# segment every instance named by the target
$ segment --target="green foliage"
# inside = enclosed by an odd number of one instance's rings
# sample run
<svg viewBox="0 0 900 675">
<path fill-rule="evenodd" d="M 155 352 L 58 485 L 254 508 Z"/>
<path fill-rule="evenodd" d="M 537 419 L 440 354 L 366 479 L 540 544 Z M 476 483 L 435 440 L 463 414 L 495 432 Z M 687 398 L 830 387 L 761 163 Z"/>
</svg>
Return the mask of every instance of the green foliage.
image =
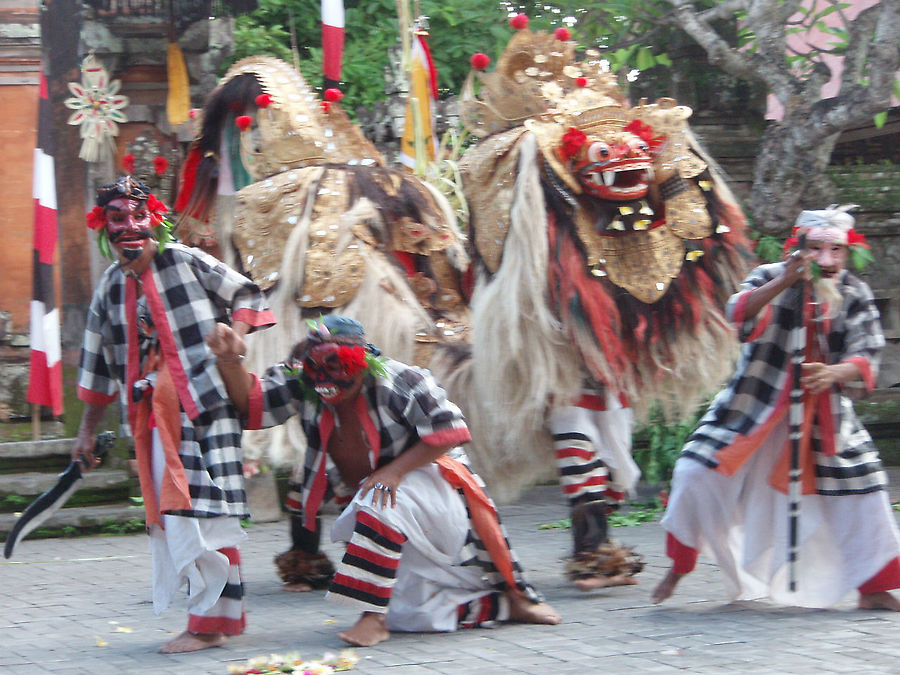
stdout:
<svg viewBox="0 0 900 675">
<path fill-rule="evenodd" d="M 629 502 L 623 510 L 613 512 L 608 515 L 608 522 L 611 527 L 622 527 L 638 525 L 649 522 L 656 522 L 665 509 L 660 499 L 655 499 L 648 502 Z M 542 530 L 553 529 L 571 529 L 571 518 L 565 518 L 560 520 L 541 524 L 537 528 Z"/>
<path fill-rule="evenodd" d="M 758 238 L 755 250 L 755 253 L 760 260 L 770 263 L 781 260 L 783 248 L 783 242 L 780 238 L 768 235 L 763 235 Z"/>
<path fill-rule="evenodd" d="M 652 484 L 669 480 L 676 461 L 687 438 L 693 430 L 705 409 L 704 405 L 692 419 L 672 424 L 666 422 L 658 411 L 651 413 L 648 423 L 634 431 L 633 456 L 642 473 L 642 480 Z"/>
</svg>

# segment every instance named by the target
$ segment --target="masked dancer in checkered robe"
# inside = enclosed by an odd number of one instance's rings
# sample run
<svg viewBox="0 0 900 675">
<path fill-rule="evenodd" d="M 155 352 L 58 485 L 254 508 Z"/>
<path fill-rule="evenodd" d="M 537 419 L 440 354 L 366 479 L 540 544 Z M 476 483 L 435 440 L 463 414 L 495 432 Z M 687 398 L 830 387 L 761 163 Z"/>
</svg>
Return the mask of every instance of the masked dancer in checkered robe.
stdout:
<svg viewBox="0 0 900 675">
<path fill-rule="evenodd" d="M 270 367 L 261 380 L 249 374 L 235 355 L 243 353 L 244 342 L 223 324 L 207 340 L 216 354 L 233 402 L 247 417 L 247 428 L 270 427 L 298 414 L 308 442 L 302 495 L 305 528 L 315 529 L 321 502 L 332 497 L 349 503 L 332 527 L 332 539 L 349 543 L 329 587 L 327 598 L 362 610 L 362 617 L 339 637 L 357 646 L 371 646 L 389 638 L 389 631 L 448 631 L 505 620 L 556 625 L 561 619 L 525 581 L 499 521 L 498 515 L 478 476 L 469 469 L 461 444 L 471 439 L 460 410 L 446 396 L 429 371 L 377 356 L 380 352 L 367 342 L 360 322 L 331 313 L 312 325 L 307 338 L 295 346 L 288 363 Z"/>
<path fill-rule="evenodd" d="M 805 233 L 806 245 L 782 262 L 757 267 L 729 303 L 729 314 L 744 345 L 734 379 L 718 395 L 685 446 L 675 468 L 670 502 L 662 523 L 667 531 L 667 552 L 674 564 L 652 595 L 657 604 L 670 596 L 679 580 L 693 569 L 699 550 L 714 557 L 721 568 L 730 598 L 745 600 L 768 598 L 794 606 L 827 607 L 857 589 L 860 608 L 900 610 L 900 602 L 888 590 L 900 587 L 900 537 L 886 491 L 886 477 L 872 439 L 856 417 L 850 400 L 874 388 L 883 338 L 871 289 L 844 268 L 848 257 L 856 257 L 865 240 L 853 230 L 854 220 L 842 207 L 802 212 L 786 250 L 798 245 Z M 796 591 L 789 593 L 787 579 L 789 439 L 787 415 L 792 378 L 790 345 L 792 316 L 802 306 L 798 288 L 805 288 L 803 302 L 807 340 L 801 380 L 806 418 L 800 444 L 801 494 Z"/>
<path fill-rule="evenodd" d="M 189 586 L 188 630 L 162 646 L 162 653 L 193 651 L 222 644 L 226 635 L 242 634 L 245 622 L 238 546 L 244 537 L 239 520 L 248 516 L 242 475 L 240 422 L 204 338 L 218 322 L 229 322 L 238 335 L 275 324 L 258 286 L 213 257 L 173 241 L 163 215 L 167 209 L 143 184 L 128 176 L 99 189 L 96 208 L 88 215 L 88 226 L 98 231 L 100 250 L 117 261 L 101 276 L 89 309 L 83 343 L 77 395 L 86 403 L 73 455 L 88 469 L 97 463 L 92 453 L 94 433 L 108 405 L 119 396 L 125 431 L 133 435 L 153 559 L 153 602 L 157 613 L 166 608 L 183 583 Z"/>
</svg>

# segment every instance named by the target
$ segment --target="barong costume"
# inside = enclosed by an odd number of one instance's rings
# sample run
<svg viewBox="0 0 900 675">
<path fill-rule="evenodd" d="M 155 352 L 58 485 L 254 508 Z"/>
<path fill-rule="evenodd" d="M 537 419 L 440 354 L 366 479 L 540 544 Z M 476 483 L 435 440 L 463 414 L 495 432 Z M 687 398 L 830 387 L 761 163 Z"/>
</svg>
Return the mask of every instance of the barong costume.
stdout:
<svg viewBox="0 0 900 675">
<path fill-rule="evenodd" d="M 369 612 L 386 613 L 387 628 L 401 631 L 447 631 L 508 619 L 509 608 L 503 592 L 517 587 L 533 602 L 541 601 L 536 592 L 525 582 L 490 498 L 485 494 L 480 478 L 468 468 L 464 451 L 458 446 L 436 461 L 406 474 L 398 490 L 396 507 L 372 507 L 372 491 L 356 494 L 332 527 L 332 540 L 350 542 L 325 597 Z M 386 465 L 419 441 L 434 445 L 466 442 L 471 438 L 461 413 L 428 371 L 384 358 L 382 374 L 368 373 L 354 405 L 364 433 L 371 470 Z M 337 423 L 332 409 L 314 396 L 305 395 L 299 379 L 280 365 L 270 367 L 251 392 L 247 428 L 262 428 L 282 423 L 297 414 L 308 442 L 301 498 L 305 528 L 316 529 L 318 509 L 326 499 L 345 500 L 353 495 L 354 487 L 345 485 L 325 449 Z"/>
<path fill-rule="evenodd" d="M 249 516 L 243 484 L 241 454 L 241 426 L 204 338 L 218 322 L 244 321 L 254 330 L 275 324 L 274 318 L 256 284 L 200 250 L 170 242 L 138 279 L 125 275 L 117 263 L 108 268 L 98 283 L 87 315 L 77 395 L 84 401 L 104 405 L 120 397 L 124 432 L 134 435 L 137 461 L 153 556 L 153 607 L 158 613 L 167 607 L 179 587 L 189 582 L 189 632 L 241 634 L 245 623 L 238 545 L 245 538 L 238 520 Z"/>
<path fill-rule="evenodd" d="M 851 361 L 861 373 L 860 380 L 833 386 L 830 392 L 814 395 L 805 392 L 805 407 L 812 420 L 811 433 L 801 447 L 802 490 L 796 594 L 788 592 L 787 574 L 788 478 L 788 408 L 792 377 L 789 343 L 792 315 L 800 306 L 799 289 L 788 288 L 752 319 L 743 315 L 750 293 L 781 274 L 784 262 L 756 267 L 728 303 L 728 314 L 743 344 L 735 376 L 716 398 L 688 440 L 675 467 L 671 497 L 662 524 L 667 531 L 667 551 L 677 575 L 692 571 L 699 551 L 714 557 L 722 570 L 729 597 L 744 600 L 767 598 L 799 606 L 824 607 L 835 603 L 856 587 L 863 595 L 900 587 L 900 538 L 885 488 L 886 478 L 875 446 L 853 410 L 851 398 L 859 398 L 874 387 L 884 340 L 870 288 L 845 269 L 835 279 L 843 300 L 840 311 L 832 318 L 807 296 L 803 302 L 807 337 L 806 360 L 833 364 Z"/>
</svg>

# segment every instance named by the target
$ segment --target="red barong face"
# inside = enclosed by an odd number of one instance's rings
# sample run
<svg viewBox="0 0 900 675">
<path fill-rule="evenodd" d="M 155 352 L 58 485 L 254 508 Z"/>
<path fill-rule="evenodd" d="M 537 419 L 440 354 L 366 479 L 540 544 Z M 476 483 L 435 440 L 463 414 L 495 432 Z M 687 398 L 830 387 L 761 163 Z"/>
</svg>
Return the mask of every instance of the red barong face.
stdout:
<svg viewBox="0 0 900 675">
<path fill-rule="evenodd" d="M 573 158 L 572 172 L 588 194 L 601 199 L 615 201 L 629 201 L 645 197 L 648 191 L 649 172 L 652 165 L 649 143 L 629 132 L 613 132 L 602 136 L 588 136 Z"/>
</svg>

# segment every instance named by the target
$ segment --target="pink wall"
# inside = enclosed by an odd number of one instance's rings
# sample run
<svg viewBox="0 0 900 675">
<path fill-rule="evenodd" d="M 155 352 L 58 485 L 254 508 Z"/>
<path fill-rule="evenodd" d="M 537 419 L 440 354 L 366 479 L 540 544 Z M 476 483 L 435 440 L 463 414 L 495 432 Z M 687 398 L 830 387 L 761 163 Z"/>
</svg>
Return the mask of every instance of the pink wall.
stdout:
<svg viewBox="0 0 900 675">
<path fill-rule="evenodd" d="M 800 33 L 788 36 L 788 44 L 795 50 L 799 52 L 808 52 L 811 44 L 814 48 L 828 48 L 838 39 L 834 36 L 815 29 L 807 33 Z M 839 90 L 843 61 L 841 57 L 826 54 L 822 56 L 822 60 L 832 69 L 832 79 L 822 88 L 822 99 L 834 96 Z M 878 4 L 879 0 L 844 0 L 852 6 L 842 11 L 848 20 L 852 20 L 865 8 Z M 783 113 L 783 106 L 774 96 L 770 95 L 767 102 L 767 119 L 781 120 Z M 834 12 L 823 19 L 827 26 L 842 26 L 842 21 L 840 13 Z M 806 0 L 805 6 L 816 6 L 819 11 L 829 5 L 823 0 Z M 892 105 L 897 105 L 897 99 L 892 99 Z M 883 0 L 887 2 L 894 2 L 899 0 Z"/>
</svg>

